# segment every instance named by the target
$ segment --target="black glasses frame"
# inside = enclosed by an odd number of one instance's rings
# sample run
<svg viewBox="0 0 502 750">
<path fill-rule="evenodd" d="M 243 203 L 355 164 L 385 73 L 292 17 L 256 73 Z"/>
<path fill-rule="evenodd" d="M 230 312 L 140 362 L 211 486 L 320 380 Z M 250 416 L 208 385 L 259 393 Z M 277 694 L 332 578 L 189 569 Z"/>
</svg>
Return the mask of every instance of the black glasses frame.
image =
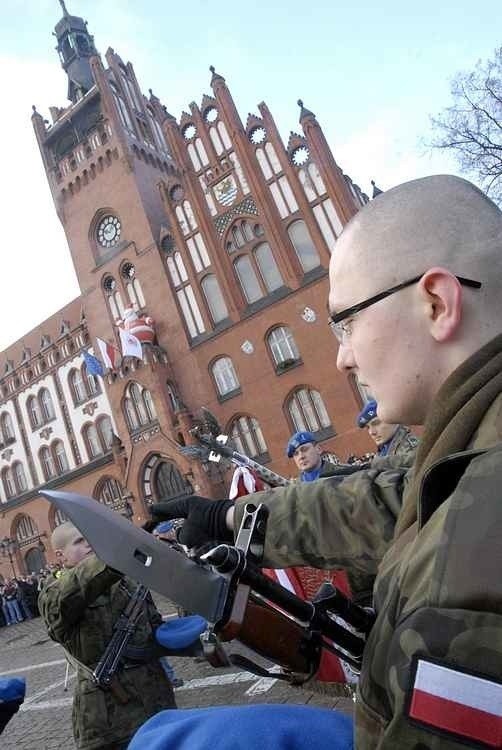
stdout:
<svg viewBox="0 0 502 750">
<path fill-rule="evenodd" d="M 421 279 L 425 272 L 421 274 L 377 294 L 342 311 L 329 317 L 329 325 L 335 325 L 391 295 L 398 291 L 416 283 Z M 481 288 L 482 284 L 481 282 L 456 275 L 455 276 L 461 285 L 477 289 Z"/>
</svg>

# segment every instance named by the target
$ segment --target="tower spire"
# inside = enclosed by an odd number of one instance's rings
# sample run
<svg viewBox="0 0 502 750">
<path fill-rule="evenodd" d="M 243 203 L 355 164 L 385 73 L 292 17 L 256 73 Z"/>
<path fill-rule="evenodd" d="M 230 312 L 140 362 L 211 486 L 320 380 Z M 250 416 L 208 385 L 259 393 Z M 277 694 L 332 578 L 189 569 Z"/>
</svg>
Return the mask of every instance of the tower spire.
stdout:
<svg viewBox="0 0 502 750">
<path fill-rule="evenodd" d="M 94 78 L 91 71 L 90 58 L 97 53 L 92 36 L 87 29 L 87 22 L 82 18 L 69 14 L 64 0 L 59 0 L 63 13 L 63 17 L 56 25 L 54 33 L 57 39 L 57 50 L 60 56 L 61 64 L 68 77 L 68 98 L 74 103 L 89 91 L 94 84 Z"/>
</svg>

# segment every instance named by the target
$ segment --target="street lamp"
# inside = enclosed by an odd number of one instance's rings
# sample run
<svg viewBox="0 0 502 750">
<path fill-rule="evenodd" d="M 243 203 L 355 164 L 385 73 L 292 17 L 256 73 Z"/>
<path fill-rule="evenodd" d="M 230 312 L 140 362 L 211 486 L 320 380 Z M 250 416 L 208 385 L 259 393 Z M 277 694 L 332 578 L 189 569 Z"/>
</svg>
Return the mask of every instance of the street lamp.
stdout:
<svg viewBox="0 0 502 750">
<path fill-rule="evenodd" d="M 13 573 L 13 577 L 16 578 L 16 572 L 15 570 L 13 556 L 19 548 L 18 539 L 6 537 L 2 540 L 0 540 L 0 549 L 3 557 L 8 557 L 12 568 Z"/>
</svg>

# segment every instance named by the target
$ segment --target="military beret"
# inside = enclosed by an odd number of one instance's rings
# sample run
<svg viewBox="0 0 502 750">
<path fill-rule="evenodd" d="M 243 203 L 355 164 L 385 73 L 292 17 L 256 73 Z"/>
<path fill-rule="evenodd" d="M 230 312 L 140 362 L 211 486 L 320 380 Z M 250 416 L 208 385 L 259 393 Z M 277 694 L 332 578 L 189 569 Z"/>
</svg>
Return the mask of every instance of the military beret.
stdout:
<svg viewBox="0 0 502 750">
<path fill-rule="evenodd" d="M 311 432 L 307 431 L 299 431 L 292 435 L 288 442 L 287 447 L 287 455 L 290 459 L 298 447 L 305 444 L 310 443 L 317 443 L 315 436 Z"/>
<path fill-rule="evenodd" d="M 361 428 L 365 427 L 369 422 L 376 418 L 377 414 L 377 403 L 375 400 L 371 400 L 366 403 L 364 407 L 358 416 L 357 421 L 358 426 Z"/>
<path fill-rule="evenodd" d="M 175 528 L 174 520 L 168 520 L 170 521 L 165 521 L 158 524 L 153 530 L 153 534 L 163 534 L 167 533 Z"/>
</svg>

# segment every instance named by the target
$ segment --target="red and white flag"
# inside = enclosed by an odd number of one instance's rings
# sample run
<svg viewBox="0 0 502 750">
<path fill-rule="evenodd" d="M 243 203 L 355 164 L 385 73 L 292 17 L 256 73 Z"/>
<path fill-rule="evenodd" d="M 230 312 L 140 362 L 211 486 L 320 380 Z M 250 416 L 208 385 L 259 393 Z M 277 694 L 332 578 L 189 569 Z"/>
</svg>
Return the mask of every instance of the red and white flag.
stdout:
<svg viewBox="0 0 502 750">
<path fill-rule="evenodd" d="M 101 356 L 101 358 L 106 368 L 113 370 L 111 371 L 117 370 L 120 365 L 122 357 L 119 350 L 111 344 L 99 338 L 96 338 L 96 342 L 98 346 Z"/>
<path fill-rule="evenodd" d="M 408 714 L 411 719 L 430 728 L 452 734 L 464 739 L 481 743 L 487 747 L 502 748 L 502 684 L 486 677 L 475 676 L 444 665 L 419 658 L 415 675 Z"/>
<path fill-rule="evenodd" d="M 123 329 L 119 327 L 119 332 L 123 356 L 131 356 L 141 360 L 143 357 L 142 346 L 140 341 L 137 337 Z"/>
</svg>

